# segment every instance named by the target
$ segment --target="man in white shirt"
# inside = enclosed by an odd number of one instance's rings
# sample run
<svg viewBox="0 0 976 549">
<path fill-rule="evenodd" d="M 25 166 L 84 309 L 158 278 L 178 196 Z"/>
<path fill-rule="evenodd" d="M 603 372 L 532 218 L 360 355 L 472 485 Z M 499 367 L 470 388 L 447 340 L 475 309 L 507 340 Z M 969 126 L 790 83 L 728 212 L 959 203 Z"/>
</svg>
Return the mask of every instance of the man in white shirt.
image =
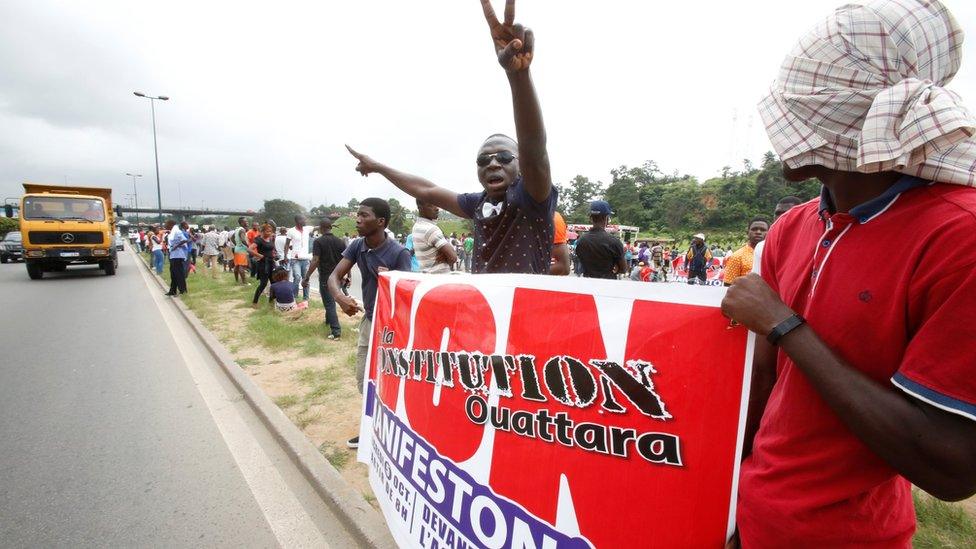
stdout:
<svg viewBox="0 0 976 549">
<path fill-rule="evenodd" d="M 217 231 L 218 241 L 218 251 L 219 249 L 218 261 L 221 265 L 225 273 L 228 269 L 228 265 L 226 259 L 226 251 L 229 232 L 228 227 L 224 226 L 223 230 Z"/>
<path fill-rule="evenodd" d="M 305 226 L 306 220 L 302 214 L 294 217 L 295 227 L 287 229 L 285 247 L 294 288 L 294 293 L 297 300 L 300 286 L 299 282 L 303 279 L 308 270 L 311 258 L 310 248 L 309 247 L 311 230 Z M 304 301 L 309 300 L 309 287 L 302 287 Z"/>
<path fill-rule="evenodd" d="M 282 266 L 287 266 L 288 262 L 286 255 L 286 247 L 288 240 L 287 231 L 287 227 L 279 227 L 277 235 L 274 242 L 278 264 Z"/>
<path fill-rule="evenodd" d="M 451 273 L 451 267 L 457 260 L 455 248 L 445 237 L 442 231 L 434 222 L 439 215 L 439 208 L 432 204 L 428 204 L 417 198 L 418 218 L 412 229 L 413 252 L 421 272 L 436 274 Z"/>
</svg>

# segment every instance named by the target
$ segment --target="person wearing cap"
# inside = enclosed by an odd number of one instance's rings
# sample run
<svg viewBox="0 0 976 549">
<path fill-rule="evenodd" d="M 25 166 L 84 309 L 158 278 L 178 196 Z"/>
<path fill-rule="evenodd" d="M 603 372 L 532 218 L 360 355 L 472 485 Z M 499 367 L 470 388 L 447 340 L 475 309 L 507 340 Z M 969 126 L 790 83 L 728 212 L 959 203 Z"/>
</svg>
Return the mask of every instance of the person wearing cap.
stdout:
<svg viewBox="0 0 976 549">
<path fill-rule="evenodd" d="M 641 271 L 645 264 L 644 262 L 639 262 L 638 265 L 634 266 L 630 273 L 629 277 L 631 281 L 641 281 Z"/>
<path fill-rule="evenodd" d="M 685 256 L 685 260 L 688 267 L 688 284 L 705 284 L 707 277 L 706 272 L 708 266 L 712 259 L 712 255 L 705 243 L 705 234 L 699 233 L 693 236 L 691 244 Z"/>
<path fill-rule="evenodd" d="M 976 118 L 946 86 L 960 67 L 963 32 L 947 9 L 935 0 L 902 0 L 843 6 L 802 37 L 783 64 L 760 110 L 768 134 L 783 163 L 784 178 L 794 182 L 816 177 L 823 185 L 821 199 L 796 206 L 774 223 L 766 240 L 761 271 L 736 279 L 721 302 L 724 314 L 757 334 L 737 510 L 738 535 L 743 547 L 910 547 L 916 527 L 912 484 L 941 500 L 959 501 L 976 494 L 976 363 L 971 350 L 976 337 Z M 898 261 L 884 261 L 893 246 L 899 249 Z"/>
<path fill-rule="evenodd" d="M 576 253 L 580 261 L 584 277 L 593 278 L 616 279 L 618 274 L 628 274 L 628 267 L 625 256 L 623 243 L 605 230 L 613 213 L 609 204 L 604 200 L 591 201 L 590 214 L 592 228 L 578 237 L 576 248 Z"/>
</svg>

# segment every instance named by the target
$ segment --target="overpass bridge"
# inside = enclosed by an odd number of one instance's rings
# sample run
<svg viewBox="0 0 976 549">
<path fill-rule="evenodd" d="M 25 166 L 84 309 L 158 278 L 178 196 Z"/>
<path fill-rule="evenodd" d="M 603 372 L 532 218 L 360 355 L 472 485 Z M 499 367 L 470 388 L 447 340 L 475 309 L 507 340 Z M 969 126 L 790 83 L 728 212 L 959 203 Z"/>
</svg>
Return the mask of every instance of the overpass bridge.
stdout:
<svg viewBox="0 0 976 549">
<path fill-rule="evenodd" d="M 135 208 L 117 204 L 114 208 L 117 216 L 124 218 L 132 217 L 126 214 L 145 214 L 146 218 L 150 220 L 159 216 L 161 211 L 163 218 L 173 218 L 181 220 L 196 216 L 236 216 L 253 217 L 260 214 L 252 210 L 245 211 L 224 209 L 194 208 L 145 208 Z M 19 210 L 19 204 L 12 199 L 7 199 L 4 209 L 4 214 L 8 217 L 14 217 L 14 212 Z"/>
<path fill-rule="evenodd" d="M 161 211 L 164 218 L 172 218 L 180 220 L 196 216 L 237 216 L 252 217 L 260 214 L 252 210 L 243 211 L 237 210 L 214 209 L 204 208 L 162 208 Z M 116 213 L 127 219 L 133 214 L 145 215 L 148 220 L 158 216 L 160 209 L 156 208 L 138 208 L 116 205 Z"/>
</svg>

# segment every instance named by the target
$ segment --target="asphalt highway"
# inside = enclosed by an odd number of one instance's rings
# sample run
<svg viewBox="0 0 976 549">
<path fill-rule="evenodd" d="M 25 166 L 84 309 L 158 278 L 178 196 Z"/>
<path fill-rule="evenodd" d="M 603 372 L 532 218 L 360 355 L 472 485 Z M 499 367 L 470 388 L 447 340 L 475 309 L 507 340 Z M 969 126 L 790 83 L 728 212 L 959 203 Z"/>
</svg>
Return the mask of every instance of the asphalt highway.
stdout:
<svg viewBox="0 0 976 549">
<path fill-rule="evenodd" d="M 111 277 L 89 267 L 73 267 L 63 273 L 46 273 L 42 280 L 29 280 L 23 263 L 0 265 L 0 542 L 3 547 L 120 547 L 124 546 L 291 547 L 354 547 L 355 541 L 305 480 L 156 285 L 152 285 L 130 252 L 121 253 L 118 275 Z"/>
</svg>

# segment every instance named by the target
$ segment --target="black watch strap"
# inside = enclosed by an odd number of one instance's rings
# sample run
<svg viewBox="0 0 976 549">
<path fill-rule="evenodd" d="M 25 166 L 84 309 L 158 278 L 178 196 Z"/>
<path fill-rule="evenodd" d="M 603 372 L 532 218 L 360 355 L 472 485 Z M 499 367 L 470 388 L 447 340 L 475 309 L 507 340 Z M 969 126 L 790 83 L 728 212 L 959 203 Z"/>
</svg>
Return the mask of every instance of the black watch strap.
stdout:
<svg viewBox="0 0 976 549">
<path fill-rule="evenodd" d="M 792 331 L 806 322 L 804 318 L 795 313 L 778 324 L 767 336 L 768 342 L 772 345 L 777 345 L 780 339 Z"/>
</svg>

